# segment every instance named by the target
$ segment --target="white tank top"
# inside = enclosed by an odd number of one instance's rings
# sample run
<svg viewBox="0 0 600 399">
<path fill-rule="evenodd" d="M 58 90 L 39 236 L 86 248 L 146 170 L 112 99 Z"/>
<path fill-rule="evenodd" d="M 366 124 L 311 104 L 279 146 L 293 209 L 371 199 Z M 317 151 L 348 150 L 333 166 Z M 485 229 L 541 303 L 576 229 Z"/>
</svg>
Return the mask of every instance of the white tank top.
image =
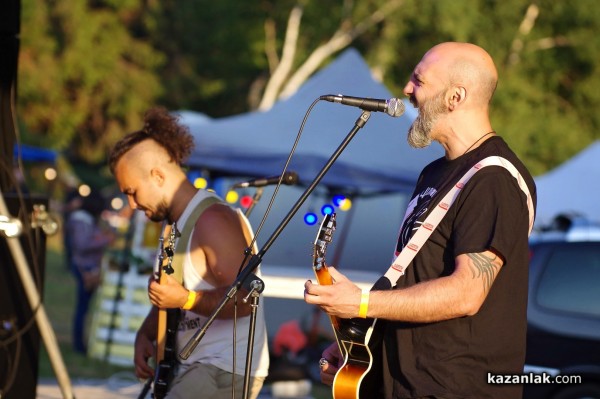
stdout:
<svg viewBox="0 0 600 399">
<path fill-rule="evenodd" d="M 247 352 L 250 316 L 237 318 L 235 339 L 236 357 L 235 371 L 233 365 L 233 350 L 234 324 L 232 319 L 215 319 L 191 355 L 185 360 L 179 360 L 185 365 L 197 362 L 211 364 L 223 370 L 243 375 L 245 370 L 245 364 Z M 267 335 L 262 301 L 262 297 L 257 311 L 253 353 L 252 360 L 251 375 L 258 377 L 267 377 L 269 361 Z M 195 313 L 188 310 L 181 310 L 181 320 L 177 337 L 177 345 L 179 350 L 185 346 L 199 328 L 203 327 L 207 317 Z M 187 289 L 202 290 L 215 288 L 201 277 L 192 263 L 189 248 L 192 234 L 189 234 L 190 240 L 187 244 L 187 250 L 183 258 L 183 284 Z M 179 228 L 183 228 L 190 215 L 198 203 L 207 197 L 216 195 L 204 190 L 199 190 L 187 206 L 177 223 Z M 238 295 L 238 302 L 242 300 L 241 295 Z M 238 268 L 239 264 L 230 266 Z M 255 273 L 259 275 L 258 268 Z"/>
</svg>

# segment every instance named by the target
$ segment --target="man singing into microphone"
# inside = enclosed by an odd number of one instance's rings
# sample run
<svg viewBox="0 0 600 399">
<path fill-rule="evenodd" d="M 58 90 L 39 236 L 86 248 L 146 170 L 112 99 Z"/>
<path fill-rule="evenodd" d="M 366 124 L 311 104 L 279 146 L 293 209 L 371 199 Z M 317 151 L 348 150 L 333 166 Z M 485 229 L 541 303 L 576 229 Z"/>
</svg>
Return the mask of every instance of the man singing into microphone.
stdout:
<svg viewBox="0 0 600 399">
<path fill-rule="evenodd" d="M 329 314 L 344 319 L 377 318 L 376 328 L 381 326 L 383 355 L 373 361 L 382 370 L 383 380 L 359 398 L 471 398 L 516 399 L 522 397 L 522 385 L 493 384 L 488 377 L 500 375 L 517 375 L 523 372 L 527 320 L 528 260 L 528 235 L 533 224 L 536 196 L 535 184 L 529 172 L 492 126 L 489 117 L 489 108 L 498 80 L 496 68 L 490 54 L 472 43 L 441 43 L 428 51 L 415 68 L 403 91 L 420 113 L 408 131 L 408 141 L 414 148 L 423 148 L 435 140 L 445 149 L 445 156 L 426 166 L 419 177 L 399 233 L 395 255 L 406 255 L 409 262 L 396 264 L 400 269 L 405 266 L 404 275 L 390 268 L 387 289 L 377 289 L 365 292 L 332 267 L 328 268 L 335 284 L 319 285 L 305 282 L 305 301 L 317 305 Z M 321 366 L 321 380 L 331 384 L 341 363 L 339 351 L 335 343 L 324 351 Z"/>
<path fill-rule="evenodd" d="M 179 352 L 189 341 L 221 302 L 236 278 L 253 235 L 248 223 L 242 214 L 208 191 L 196 189 L 187 178 L 181 166 L 190 154 L 194 144 L 189 131 L 163 108 L 153 108 L 147 112 L 142 129 L 127 135 L 115 145 L 110 155 L 109 166 L 131 207 L 141 211 L 152 221 L 163 221 L 179 231 L 175 248 L 183 248 L 183 254 L 172 266 L 181 277 L 182 281 L 165 274 L 159 283 L 153 277 L 148 284 L 149 297 L 153 307 L 136 335 L 134 360 L 136 376 L 146 379 L 153 378 L 155 371 L 148 363 L 148 358 L 156 356 L 154 343 L 160 334 L 157 314 L 159 309 L 179 309 L 181 313 L 176 331 L 176 347 L 170 358 L 176 357 L 175 377 L 170 383 L 170 376 L 158 375 L 160 384 L 155 384 L 155 398 L 158 386 L 168 385 L 167 399 L 193 398 L 230 399 L 234 388 L 236 397 L 243 397 L 244 378 L 251 310 L 250 303 L 243 303 L 242 298 L 227 303 L 186 361 L 179 358 Z M 258 306 L 249 389 L 251 398 L 256 398 L 267 374 L 269 364 L 266 331 L 262 306 Z"/>
</svg>

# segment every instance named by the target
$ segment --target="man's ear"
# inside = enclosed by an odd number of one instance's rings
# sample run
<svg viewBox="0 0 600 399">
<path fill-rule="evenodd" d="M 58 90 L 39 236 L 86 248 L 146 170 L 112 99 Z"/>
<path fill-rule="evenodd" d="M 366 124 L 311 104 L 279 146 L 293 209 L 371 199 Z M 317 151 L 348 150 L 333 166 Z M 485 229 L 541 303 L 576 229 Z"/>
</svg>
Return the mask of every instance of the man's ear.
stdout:
<svg viewBox="0 0 600 399">
<path fill-rule="evenodd" d="M 165 180 L 165 175 L 162 169 L 161 169 L 157 167 L 153 167 L 150 172 L 151 178 L 158 186 L 162 186 L 164 184 Z"/>
<path fill-rule="evenodd" d="M 467 92 L 465 87 L 461 86 L 453 86 L 449 89 L 447 98 L 449 110 L 453 111 L 466 100 L 466 94 Z"/>
</svg>

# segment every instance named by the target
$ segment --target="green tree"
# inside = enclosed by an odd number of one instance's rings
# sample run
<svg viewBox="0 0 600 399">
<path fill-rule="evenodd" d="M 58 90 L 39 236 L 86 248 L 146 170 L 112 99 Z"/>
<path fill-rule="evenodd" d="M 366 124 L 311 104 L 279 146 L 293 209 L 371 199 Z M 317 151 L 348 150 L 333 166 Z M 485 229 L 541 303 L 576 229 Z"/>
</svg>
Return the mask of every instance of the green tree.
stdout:
<svg viewBox="0 0 600 399">
<path fill-rule="evenodd" d="M 56 149 L 72 149 L 76 155 L 100 162 L 108 146 L 125 131 L 138 128 L 144 109 L 157 102 L 171 109 L 193 109 L 218 118 L 258 108 L 267 109 L 274 100 L 291 94 L 304 80 L 349 46 L 359 49 L 377 77 L 399 98 L 411 71 L 426 50 L 441 41 L 471 41 L 487 49 L 498 63 L 500 80 L 493 106 L 493 124 L 537 175 L 562 162 L 599 137 L 600 115 L 594 111 L 600 100 L 600 76 L 598 72 L 600 8 L 594 0 L 561 3 L 551 0 L 342 0 L 331 2 L 311 0 L 265 0 L 246 2 L 235 0 L 162 0 L 98 0 L 90 2 L 23 0 L 22 45 L 19 75 L 19 101 L 21 119 L 28 137 Z"/>
<path fill-rule="evenodd" d="M 18 86 L 18 109 L 25 141 L 31 141 L 50 148 L 67 151 L 73 157 L 96 163 L 105 161 L 107 148 L 125 131 L 139 127 L 142 113 L 162 92 L 161 83 L 155 71 L 164 61 L 164 56 L 153 48 L 145 39 L 136 37 L 134 31 L 143 10 L 142 0 L 93 2 L 22 0 L 21 43 Z"/>
</svg>

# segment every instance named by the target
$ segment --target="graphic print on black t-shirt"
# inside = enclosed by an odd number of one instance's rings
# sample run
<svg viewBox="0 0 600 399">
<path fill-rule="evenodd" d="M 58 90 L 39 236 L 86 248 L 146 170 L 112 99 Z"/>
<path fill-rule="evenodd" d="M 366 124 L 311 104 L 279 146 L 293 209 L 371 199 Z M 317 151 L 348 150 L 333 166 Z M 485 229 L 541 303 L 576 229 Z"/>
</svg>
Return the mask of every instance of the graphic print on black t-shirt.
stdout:
<svg viewBox="0 0 600 399">
<path fill-rule="evenodd" d="M 396 250 L 396 255 L 400 253 L 400 252 L 423 222 L 425 218 L 424 216 L 428 210 L 433 197 L 437 194 L 437 189 L 432 187 L 428 187 L 413 198 L 408 205 L 407 208 L 405 219 L 400 231 L 398 242 Z"/>
</svg>

